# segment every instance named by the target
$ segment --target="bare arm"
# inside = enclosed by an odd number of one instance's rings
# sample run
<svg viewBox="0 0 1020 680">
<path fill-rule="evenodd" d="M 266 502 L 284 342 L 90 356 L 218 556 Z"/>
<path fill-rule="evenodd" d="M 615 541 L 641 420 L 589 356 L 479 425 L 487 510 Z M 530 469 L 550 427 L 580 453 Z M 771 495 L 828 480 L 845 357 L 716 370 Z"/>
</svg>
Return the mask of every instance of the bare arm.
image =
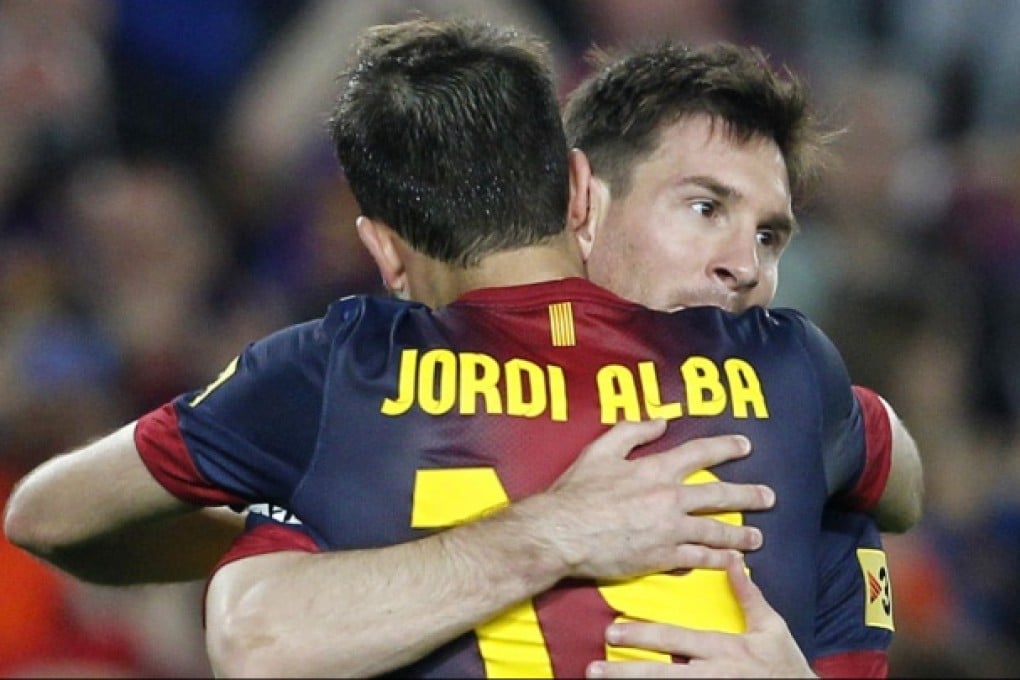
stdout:
<svg viewBox="0 0 1020 680">
<path fill-rule="evenodd" d="M 196 507 L 177 500 L 153 479 L 139 457 L 133 440 L 134 422 L 80 449 L 47 460 L 19 482 L 8 502 L 3 529 L 11 542 L 78 578 L 95 583 L 118 584 L 204 579 L 243 527 L 242 517 L 226 509 L 209 509 L 198 512 Z"/>
<path fill-rule="evenodd" d="M 722 483 L 688 486 L 679 483 L 689 473 L 747 453 L 750 446 L 742 436 L 693 441 L 669 451 L 631 461 L 624 457 L 634 446 L 662 435 L 664 421 L 621 424 L 587 447 L 572 467 L 547 491 L 515 503 L 497 513 L 417 541 L 380 549 L 313 554 L 286 552 L 247 558 L 228 564 L 214 575 L 207 594 L 207 644 L 214 670 L 221 675 L 366 676 L 404 666 L 508 608 L 543 591 L 564 577 L 611 578 L 682 568 L 723 567 L 732 549 L 747 550 L 760 546 L 760 532 L 752 527 L 728 525 L 693 513 L 768 508 L 775 499 L 771 491 L 759 486 Z"/>
<path fill-rule="evenodd" d="M 889 419 L 892 437 L 892 458 L 889 476 L 883 493 L 872 513 L 881 530 L 887 532 L 902 533 L 914 526 L 921 518 L 923 511 L 923 469 L 918 449 L 914 440 L 892 407 L 882 398 Z"/>
</svg>

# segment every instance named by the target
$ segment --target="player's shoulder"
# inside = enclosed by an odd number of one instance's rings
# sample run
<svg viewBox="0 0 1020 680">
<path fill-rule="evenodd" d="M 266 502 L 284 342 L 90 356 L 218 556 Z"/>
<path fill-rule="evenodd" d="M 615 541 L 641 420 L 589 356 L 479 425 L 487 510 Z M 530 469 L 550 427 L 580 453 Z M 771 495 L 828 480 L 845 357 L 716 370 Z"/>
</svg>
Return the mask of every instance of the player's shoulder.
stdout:
<svg viewBox="0 0 1020 680">
<path fill-rule="evenodd" d="M 772 355 L 783 349 L 811 358 L 812 363 L 820 367 L 837 361 L 838 351 L 823 330 L 802 312 L 791 308 L 769 308 L 755 306 L 740 312 L 733 312 L 711 307 L 691 308 L 693 312 L 702 315 L 698 325 L 722 336 L 747 345 L 769 346 Z"/>
<path fill-rule="evenodd" d="M 773 308 L 767 309 L 756 306 L 744 314 L 751 313 L 763 327 L 772 332 L 787 332 L 795 335 L 807 344 L 828 343 L 828 338 L 820 327 L 801 311 L 790 308 Z"/>
<path fill-rule="evenodd" d="M 769 328 L 794 327 L 799 328 L 813 324 L 803 312 L 792 308 L 768 308 L 757 306 L 748 309 L 738 316 L 745 318 Z"/>
<path fill-rule="evenodd" d="M 802 312 L 789 308 L 767 308 L 760 306 L 754 306 L 740 312 L 732 312 L 713 306 L 690 308 L 680 313 L 699 315 L 702 319 L 702 324 L 713 325 L 717 324 L 727 329 L 729 333 L 749 338 L 766 339 L 788 336 L 800 339 L 807 333 L 813 333 L 818 329 Z"/>
<path fill-rule="evenodd" d="M 327 352 L 338 341 L 343 342 L 358 329 L 389 328 L 392 324 L 392 320 L 408 310 L 423 309 L 427 312 L 428 308 L 420 304 L 369 295 L 350 295 L 330 303 L 323 315 L 312 319 L 297 322 L 277 330 L 250 345 L 248 350 L 255 356 L 266 355 L 278 357 L 282 354 L 305 355 Z"/>
<path fill-rule="evenodd" d="M 428 307 L 420 303 L 375 295 L 357 294 L 343 297 L 331 303 L 325 314 L 312 330 L 325 340 L 333 339 L 349 334 L 355 327 L 365 324 L 388 326 L 395 320 L 409 313 L 420 312 L 428 313 Z"/>
</svg>

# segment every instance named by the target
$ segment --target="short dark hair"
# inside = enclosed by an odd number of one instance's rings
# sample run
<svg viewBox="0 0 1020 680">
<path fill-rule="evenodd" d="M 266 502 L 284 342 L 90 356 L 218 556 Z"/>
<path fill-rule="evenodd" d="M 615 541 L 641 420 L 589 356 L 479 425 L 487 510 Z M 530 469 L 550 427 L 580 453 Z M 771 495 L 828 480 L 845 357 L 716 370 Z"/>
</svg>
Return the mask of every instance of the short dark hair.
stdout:
<svg viewBox="0 0 1020 680">
<path fill-rule="evenodd" d="M 350 69 L 341 76 L 344 83 L 330 126 L 338 157 L 363 214 L 386 222 L 419 252 L 450 265 L 472 266 L 487 254 L 542 242 L 564 230 L 569 192 L 566 143 L 546 45 L 538 39 L 519 32 L 461 18 L 440 21 L 417 17 L 397 24 L 376 26 L 364 32 Z"/>
<path fill-rule="evenodd" d="M 624 196 L 629 191 L 633 165 L 658 146 L 660 132 L 667 126 L 686 117 L 703 114 L 724 125 L 725 133 L 742 142 L 758 136 L 774 140 L 784 158 L 795 198 L 822 166 L 831 134 L 822 131 L 809 105 L 802 83 L 792 72 L 772 69 L 760 49 L 720 42 L 695 49 L 669 40 L 615 55 L 595 48 L 587 57 L 596 70 L 569 96 L 563 114 L 569 145 L 584 150 L 595 172 L 609 183 L 614 192 Z"/>
</svg>

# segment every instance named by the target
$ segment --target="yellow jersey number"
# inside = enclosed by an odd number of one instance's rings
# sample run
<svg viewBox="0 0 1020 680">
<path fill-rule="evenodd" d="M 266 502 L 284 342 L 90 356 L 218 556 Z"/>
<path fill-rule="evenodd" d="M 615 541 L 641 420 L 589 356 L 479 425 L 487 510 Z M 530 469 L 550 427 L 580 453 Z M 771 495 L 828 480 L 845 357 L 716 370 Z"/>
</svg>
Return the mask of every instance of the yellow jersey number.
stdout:
<svg viewBox="0 0 1020 680">
<path fill-rule="evenodd" d="M 731 590 L 725 572 L 720 570 L 694 570 L 683 574 L 657 574 L 622 580 L 597 582 L 597 588 L 609 607 L 620 613 L 616 620 L 634 619 L 672 624 L 698 629 L 739 633 L 745 630 L 743 613 Z M 470 521 L 509 504 L 509 497 L 493 468 L 419 469 L 416 474 L 411 523 L 414 528 L 443 528 Z M 487 678 L 553 678 L 551 657 L 540 626 L 534 603 L 529 601 L 509 609 L 475 630 Z M 669 655 L 635 649 L 606 645 L 606 658 L 610 660 L 649 660 L 670 661 Z M 718 480 L 710 471 L 702 470 L 683 480 L 687 485 Z M 744 522 L 741 513 L 719 513 L 717 519 L 738 526 Z"/>
</svg>

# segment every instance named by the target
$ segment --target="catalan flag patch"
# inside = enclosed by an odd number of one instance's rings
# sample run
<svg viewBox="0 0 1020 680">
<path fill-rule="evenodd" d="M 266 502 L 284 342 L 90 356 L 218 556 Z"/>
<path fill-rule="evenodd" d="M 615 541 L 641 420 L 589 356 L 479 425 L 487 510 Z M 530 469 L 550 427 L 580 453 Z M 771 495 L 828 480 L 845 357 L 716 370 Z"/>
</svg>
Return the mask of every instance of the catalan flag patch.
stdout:
<svg viewBox="0 0 1020 680">
<path fill-rule="evenodd" d="M 862 570 L 865 588 L 865 624 L 869 626 L 885 628 L 893 632 L 894 628 L 893 620 L 891 583 L 885 553 L 879 549 L 859 548 L 856 553 Z"/>
<path fill-rule="evenodd" d="M 571 302 L 562 302 L 549 305 L 550 328 L 552 345 L 557 347 L 572 346 L 576 345 L 575 330 Z"/>
</svg>

